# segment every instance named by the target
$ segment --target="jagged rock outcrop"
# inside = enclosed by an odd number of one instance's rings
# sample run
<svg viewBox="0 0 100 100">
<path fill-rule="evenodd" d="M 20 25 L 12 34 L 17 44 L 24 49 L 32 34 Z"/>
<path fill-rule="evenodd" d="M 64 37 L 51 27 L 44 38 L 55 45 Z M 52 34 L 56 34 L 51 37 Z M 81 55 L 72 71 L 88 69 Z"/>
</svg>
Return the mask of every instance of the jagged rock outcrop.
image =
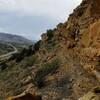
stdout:
<svg viewBox="0 0 100 100">
<path fill-rule="evenodd" d="M 42 87 L 45 89 L 40 89 L 44 99 L 42 100 L 55 100 L 59 99 L 61 100 L 62 98 L 72 100 L 76 100 L 81 97 L 86 93 L 90 91 L 93 88 L 100 85 L 100 75 L 99 77 L 100 69 L 100 63 L 99 65 L 100 57 L 100 11 L 99 13 L 100 9 L 99 4 L 100 4 L 100 0 L 83 0 L 83 1 L 74 11 L 69 17 L 68 21 L 64 23 L 61 23 L 53 30 L 52 31 L 53 36 L 49 41 L 47 33 L 43 35 L 42 36 L 41 45 L 40 47 L 41 51 L 44 47 L 45 49 L 45 53 L 42 53 L 40 57 L 44 63 L 43 59 L 45 59 L 45 56 L 48 55 L 48 56 L 53 54 L 60 59 L 61 63 L 60 68 L 58 69 L 56 74 L 50 76 L 46 76 L 47 81 L 46 79 L 45 81 L 47 82 L 46 86 Z M 88 66 L 86 69 L 84 66 L 85 65 L 90 65 L 94 66 L 94 70 L 92 69 L 88 70 Z M 66 79 L 65 77 L 67 77 L 67 81 Z M 68 94 L 68 95 L 66 94 L 67 92 Z"/>
</svg>

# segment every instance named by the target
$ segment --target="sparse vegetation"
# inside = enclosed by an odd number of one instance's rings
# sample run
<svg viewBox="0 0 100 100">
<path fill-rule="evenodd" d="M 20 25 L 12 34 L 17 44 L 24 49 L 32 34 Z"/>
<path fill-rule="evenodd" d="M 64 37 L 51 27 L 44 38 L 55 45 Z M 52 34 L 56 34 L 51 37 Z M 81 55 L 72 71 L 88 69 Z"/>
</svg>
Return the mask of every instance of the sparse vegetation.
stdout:
<svg viewBox="0 0 100 100">
<path fill-rule="evenodd" d="M 0 64 L 0 69 L 1 71 L 5 70 L 8 66 L 7 67 L 6 63 L 2 62 Z"/>
<path fill-rule="evenodd" d="M 0 43 L 0 55 L 5 54 L 9 52 L 13 51 L 13 48 L 3 43 Z"/>
<path fill-rule="evenodd" d="M 37 51 L 38 51 L 40 47 L 41 41 L 42 40 L 38 41 L 39 42 L 35 43 L 33 48 L 35 53 Z"/>
<path fill-rule="evenodd" d="M 53 36 L 53 30 L 49 29 L 51 30 L 47 30 L 48 41 L 49 40 L 51 40 Z"/>
<path fill-rule="evenodd" d="M 23 59 L 20 66 L 22 66 L 24 68 L 30 67 L 35 64 L 39 63 L 38 58 L 37 60 L 37 56 L 33 55 L 34 56 L 24 58 L 24 61 Z"/>
<path fill-rule="evenodd" d="M 33 51 L 32 46 L 29 46 L 29 48 L 24 48 L 18 53 L 13 54 L 13 56 L 9 59 L 12 60 L 16 60 L 16 62 L 20 62 L 22 60 L 26 57 L 28 57 L 34 54 L 34 49 Z"/>
<path fill-rule="evenodd" d="M 53 74 L 57 69 L 59 66 L 59 61 L 56 57 L 56 59 L 54 59 L 49 63 L 43 64 L 39 70 L 38 70 L 34 79 L 35 84 L 40 88 L 44 85 L 44 80 L 46 75 L 47 76 L 49 74 Z"/>
<path fill-rule="evenodd" d="M 19 63 L 15 63 L 14 61 L 7 62 L 8 68 L 2 71 L 0 71 L 0 80 L 1 82 L 2 80 L 2 84 L 0 81 L 0 90 L 2 89 L 3 90 L 1 91 L 6 91 L 4 95 L 8 96 L 8 95 L 12 96 L 10 95 L 16 95 L 20 94 L 23 90 L 22 80 L 26 78 L 30 75 L 31 77 L 31 73 L 28 68 L 34 66 L 34 65 L 39 63 L 39 60 L 37 59 L 37 55 L 32 55 L 34 56 L 26 57 Z M 5 86 L 5 90 L 4 89 L 3 85 Z"/>
</svg>

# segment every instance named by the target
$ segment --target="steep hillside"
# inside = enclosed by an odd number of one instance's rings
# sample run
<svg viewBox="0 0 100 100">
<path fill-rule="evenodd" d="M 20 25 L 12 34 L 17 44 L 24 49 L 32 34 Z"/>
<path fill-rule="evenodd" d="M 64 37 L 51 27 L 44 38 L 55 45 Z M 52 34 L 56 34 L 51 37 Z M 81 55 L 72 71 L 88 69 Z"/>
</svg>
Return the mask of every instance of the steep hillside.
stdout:
<svg viewBox="0 0 100 100">
<path fill-rule="evenodd" d="M 100 5 L 99 7 L 100 1 L 98 0 L 83 0 L 83 1 L 74 11 L 69 17 L 68 21 L 64 23 L 60 23 L 55 29 L 51 30 L 47 30 L 47 33 L 42 34 L 41 39 L 42 40 L 38 41 L 33 47 L 30 48 L 31 55 L 27 55 L 26 52 L 22 53 L 21 52 L 19 56 L 17 55 L 13 58 L 15 59 L 10 59 L 10 61 L 6 62 L 7 68 L 0 73 L 0 97 L 2 98 L 9 97 L 9 95 L 12 99 L 9 100 L 16 100 L 12 98 L 16 98 L 19 100 L 23 95 L 18 95 L 24 92 L 24 96 L 25 98 L 25 94 L 30 93 L 34 95 L 40 95 L 42 98 L 42 100 L 100 100 L 100 46 Z M 23 59 L 20 60 L 18 59 L 24 55 Z"/>
</svg>

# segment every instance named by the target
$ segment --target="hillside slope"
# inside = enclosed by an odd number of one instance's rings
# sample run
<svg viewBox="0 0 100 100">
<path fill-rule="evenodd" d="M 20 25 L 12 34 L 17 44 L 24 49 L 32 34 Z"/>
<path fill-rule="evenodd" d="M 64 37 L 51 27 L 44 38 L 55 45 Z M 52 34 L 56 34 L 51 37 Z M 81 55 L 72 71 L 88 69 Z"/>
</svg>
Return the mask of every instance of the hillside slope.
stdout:
<svg viewBox="0 0 100 100">
<path fill-rule="evenodd" d="M 69 17 L 68 21 L 64 23 L 60 23 L 55 29 L 51 30 L 47 30 L 47 33 L 45 33 L 41 36 L 41 40 L 36 43 L 32 49 L 33 54 L 29 56 L 25 56 L 21 62 L 16 62 L 16 58 L 7 62 L 6 64 L 8 65 L 8 69 L 7 69 L 0 73 L 0 86 L 1 98 L 3 98 L 15 95 L 15 98 L 17 98 L 16 95 L 23 93 L 29 93 L 39 95 L 41 95 L 42 99 L 43 100 L 96 100 L 100 100 L 100 46 L 100 8 L 99 3 L 100 5 L 100 0 L 83 0 L 83 1 L 74 11 Z"/>
<path fill-rule="evenodd" d="M 0 33 L 0 41 L 2 41 L 10 43 L 24 44 L 29 44 L 33 42 L 21 36 L 9 34 L 7 33 Z"/>
<path fill-rule="evenodd" d="M 13 49 L 13 48 L 5 44 L 1 43 L 0 44 L 0 55 L 5 54 L 12 51 Z"/>
</svg>

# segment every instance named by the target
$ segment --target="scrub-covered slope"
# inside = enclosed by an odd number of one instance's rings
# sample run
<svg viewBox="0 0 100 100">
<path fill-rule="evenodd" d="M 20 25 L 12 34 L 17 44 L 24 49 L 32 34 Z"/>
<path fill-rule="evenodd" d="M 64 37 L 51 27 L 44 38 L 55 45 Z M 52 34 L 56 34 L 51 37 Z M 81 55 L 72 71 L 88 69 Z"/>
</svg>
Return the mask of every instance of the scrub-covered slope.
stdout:
<svg viewBox="0 0 100 100">
<path fill-rule="evenodd" d="M 30 57 L 34 56 L 36 60 L 35 62 L 33 58 L 30 60 L 33 62 L 30 66 L 29 63 L 18 67 L 23 61 L 27 62 L 29 61 L 24 59 L 19 63 L 14 60 L 13 60 L 8 63 L 16 63 L 16 64 L 16 66 L 12 66 L 11 70 L 10 67 L 6 70 L 2 74 L 10 72 L 10 74 L 4 78 L 2 82 L 6 82 L 5 84 L 9 83 L 8 88 L 10 87 L 10 89 L 7 89 L 6 96 L 14 95 L 17 95 L 23 92 L 26 93 L 37 94 L 42 96 L 42 100 L 78 100 L 80 97 L 80 100 L 91 100 L 100 100 L 100 88 L 99 90 L 100 82 L 100 16 L 100 5 L 99 7 L 100 1 L 98 0 L 83 0 L 83 2 L 74 10 L 73 14 L 70 15 L 68 19 L 69 20 L 64 23 L 60 23 L 55 29 L 51 30 L 47 30 L 47 33 L 42 34 L 42 39 L 35 44 L 33 48 L 32 46 L 33 53 Z M 16 85 L 12 89 L 11 84 L 11 83 Z M 27 70 L 27 68 L 29 73 L 25 74 L 25 70 Z M 16 79 L 16 74 L 18 74 L 18 76 Z M 18 91 L 11 91 L 13 90 L 17 90 L 18 88 Z M 10 82 L 11 78 L 13 82 Z M 97 99 L 95 99 L 95 96 L 97 96 Z M 15 79 L 16 83 L 12 83 L 14 82 Z M 13 74 L 15 76 L 12 76 L 12 72 Z M 18 79 L 18 84 L 16 84 Z M 87 95 L 89 96 L 91 97 L 87 97 Z M 21 76 L 25 75 L 24 77 Z M 88 94 L 85 96 L 83 95 Z M 5 89 L 7 88 L 6 86 Z M 7 94 L 8 91 L 8 95 Z"/>
</svg>

